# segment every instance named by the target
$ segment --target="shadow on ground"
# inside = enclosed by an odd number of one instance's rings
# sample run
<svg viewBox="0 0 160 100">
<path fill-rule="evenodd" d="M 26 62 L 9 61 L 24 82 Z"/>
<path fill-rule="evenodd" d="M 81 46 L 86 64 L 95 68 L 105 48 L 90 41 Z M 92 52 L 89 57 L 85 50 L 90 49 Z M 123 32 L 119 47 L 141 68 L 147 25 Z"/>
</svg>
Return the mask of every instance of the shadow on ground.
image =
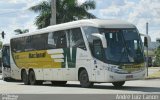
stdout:
<svg viewBox="0 0 160 100">
<path fill-rule="evenodd" d="M 160 87 L 153 87 L 139 86 L 124 86 L 120 88 L 115 88 L 114 86 L 110 85 L 97 85 L 97 84 L 92 87 L 90 88 L 86 88 L 88 89 L 94 89 L 95 92 L 95 89 L 112 90 L 118 91 L 116 90 L 125 91 L 130 91 L 137 92 L 135 91 L 140 92 L 147 92 L 145 93 L 159 92 L 160 94 Z M 56 87 L 65 87 L 63 88 L 67 87 L 66 88 L 68 87 L 73 88 L 82 88 L 81 85 L 77 84 L 68 84 L 60 86 L 55 86 L 51 84 L 45 84 L 41 85 L 35 85 L 37 86 L 41 86 Z M 21 84 L 19 85 L 23 85 L 25 84 Z"/>
</svg>

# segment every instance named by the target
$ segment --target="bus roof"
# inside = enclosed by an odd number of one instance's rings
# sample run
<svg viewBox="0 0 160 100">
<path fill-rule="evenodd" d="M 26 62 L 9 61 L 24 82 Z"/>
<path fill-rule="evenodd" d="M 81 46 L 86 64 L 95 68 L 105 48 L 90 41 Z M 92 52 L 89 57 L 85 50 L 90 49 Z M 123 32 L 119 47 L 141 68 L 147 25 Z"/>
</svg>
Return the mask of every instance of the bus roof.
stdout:
<svg viewBox="0 0 160 100">
<path fill-rule="evenodd" d="M 132 24 L 125 21 L 118 20 L 106 19 L 84 19 L 86 20 L 82 20 L 74 21 L 66 23 L 60 24 L 49 26 L 45 28 L 34 31 L 35 32 L 27 33 L 23 34 L 12 37 L 12 38 L 16 38 L 26 36 L 34 35 L 44 33 L 55 31 L 68 29 L 78 27 L 86 26 L 90 26 L 104 28 L 136 28 L 135 25 Z"/>
<path fill-rule="evenodd" d="M 10 46 L 10 43 L 3 43 L 2 46 Z"/>
</svg>

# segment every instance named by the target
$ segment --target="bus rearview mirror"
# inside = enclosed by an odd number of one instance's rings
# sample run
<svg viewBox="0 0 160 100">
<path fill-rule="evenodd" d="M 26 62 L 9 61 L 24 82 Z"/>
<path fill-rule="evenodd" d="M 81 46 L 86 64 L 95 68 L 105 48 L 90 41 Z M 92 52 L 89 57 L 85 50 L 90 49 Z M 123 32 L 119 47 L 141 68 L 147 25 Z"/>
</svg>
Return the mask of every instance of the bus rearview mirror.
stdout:
<svg viewBox="0 0 160 100">
<path fill-rule="evenodd" d="M 151 42 L 151 38 L 148 34 L 144 34 L 140 33 L 141 34 L 139 35 L 144 37 L 144 46 L 147 47 L 148 47 L 148 46 Z"/>
<path fill-rule="evenodd" d="M 148 47 L 148 41 L 147 37 L 144 37 L 144 46 Z"/>
<path fill-rule="evenodd" d="M 106 36 L 98 33 L 94 33 L 91 35 L 99 38 L 100 38 L 100 39 L 102 42 L 103 48 L 107 48 L 107 42 L 105 37 Z"/>
</svg>

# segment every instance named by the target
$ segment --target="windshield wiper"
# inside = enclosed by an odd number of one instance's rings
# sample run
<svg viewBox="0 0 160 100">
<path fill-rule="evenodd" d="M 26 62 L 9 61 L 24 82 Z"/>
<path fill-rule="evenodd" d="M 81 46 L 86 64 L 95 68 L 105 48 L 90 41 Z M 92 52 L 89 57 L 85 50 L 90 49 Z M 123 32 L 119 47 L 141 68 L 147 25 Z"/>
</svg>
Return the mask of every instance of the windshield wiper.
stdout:
<svg viewBox="0 0 160 100">
<path fill-rule="evenodd" d="M 123 34 L 124 36 L 123 32 L 121 35 L 122 39 L 122 41 L 124 48 L 124 52 L 122 53 L 120 58 L 118 62 L 119 64 L 121 61 L 124 53 L 127 57 L 128 59 L 128 62 L 134 62 L 134 60 L 129 54 L 129 50 L 124 37 Z"/>
</svg>

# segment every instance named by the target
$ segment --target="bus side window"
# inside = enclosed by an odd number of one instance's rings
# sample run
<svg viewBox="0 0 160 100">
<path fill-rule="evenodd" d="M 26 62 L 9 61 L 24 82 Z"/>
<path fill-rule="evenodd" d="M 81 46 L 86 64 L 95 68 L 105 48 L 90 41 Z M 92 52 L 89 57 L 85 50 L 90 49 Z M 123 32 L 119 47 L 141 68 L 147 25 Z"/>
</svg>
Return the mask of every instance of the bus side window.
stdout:
<svg viewBox="0 0 160 100">
<path fill-rule="evenodd" d="M 12 39 L 11 40 L 11 48 L 12 52 L 16 52 L 16 48 L 17 44 L 16 46 L 16 41 Z"/>
<path fill-rule="evenodd" d="M 47 45 L 48 45 L 47 49 L 55 49 L 56 48 L 56 44 L 57 36 L 55 36 L 54 32 L 50 32 L 49 34 L 48 32 L 48 40 Z"/>
<path fill-rule="evenodd" d="M 58 36 L 57 37 L 56 48 L 67 48 L 67 44 L 65 31 L 58 31 L 54 34 Z"/>
<path fill-rule="evenodd" d="M 103 60 L 103 54 L 104 56 L 102 44 L 101 40 L 97 39 L 98 40 L 93 40 L 93 53 L 94 57 L 98 59 Z"/>
<path fill-rule="evenodd" d="M 86 48 L 82 34 L 81 30 L 79 29 L 81 28 L 73 28 L 75 29 L 71 29 L 69 33 L 71 33 L 69 35 L 70 39 L 69 37 L 70 45 L 70 47 L 80 48 L 84 50 L 86 50 Z"/>
<path fill-rule="evenodd" d="M 32 42 L 32 36 L 28 36 L 26 39 L 25 51 L 29 51 L 33 50 L 31 40 Z"/>
<path fill-rule="evenodd" d="M 31 43 L 32 49 L 33 50 L 45 50 L 46 48 L 47 34 L 40 34 L 38 35 L 34 35 L 33 34 Z"/>
</svg>

